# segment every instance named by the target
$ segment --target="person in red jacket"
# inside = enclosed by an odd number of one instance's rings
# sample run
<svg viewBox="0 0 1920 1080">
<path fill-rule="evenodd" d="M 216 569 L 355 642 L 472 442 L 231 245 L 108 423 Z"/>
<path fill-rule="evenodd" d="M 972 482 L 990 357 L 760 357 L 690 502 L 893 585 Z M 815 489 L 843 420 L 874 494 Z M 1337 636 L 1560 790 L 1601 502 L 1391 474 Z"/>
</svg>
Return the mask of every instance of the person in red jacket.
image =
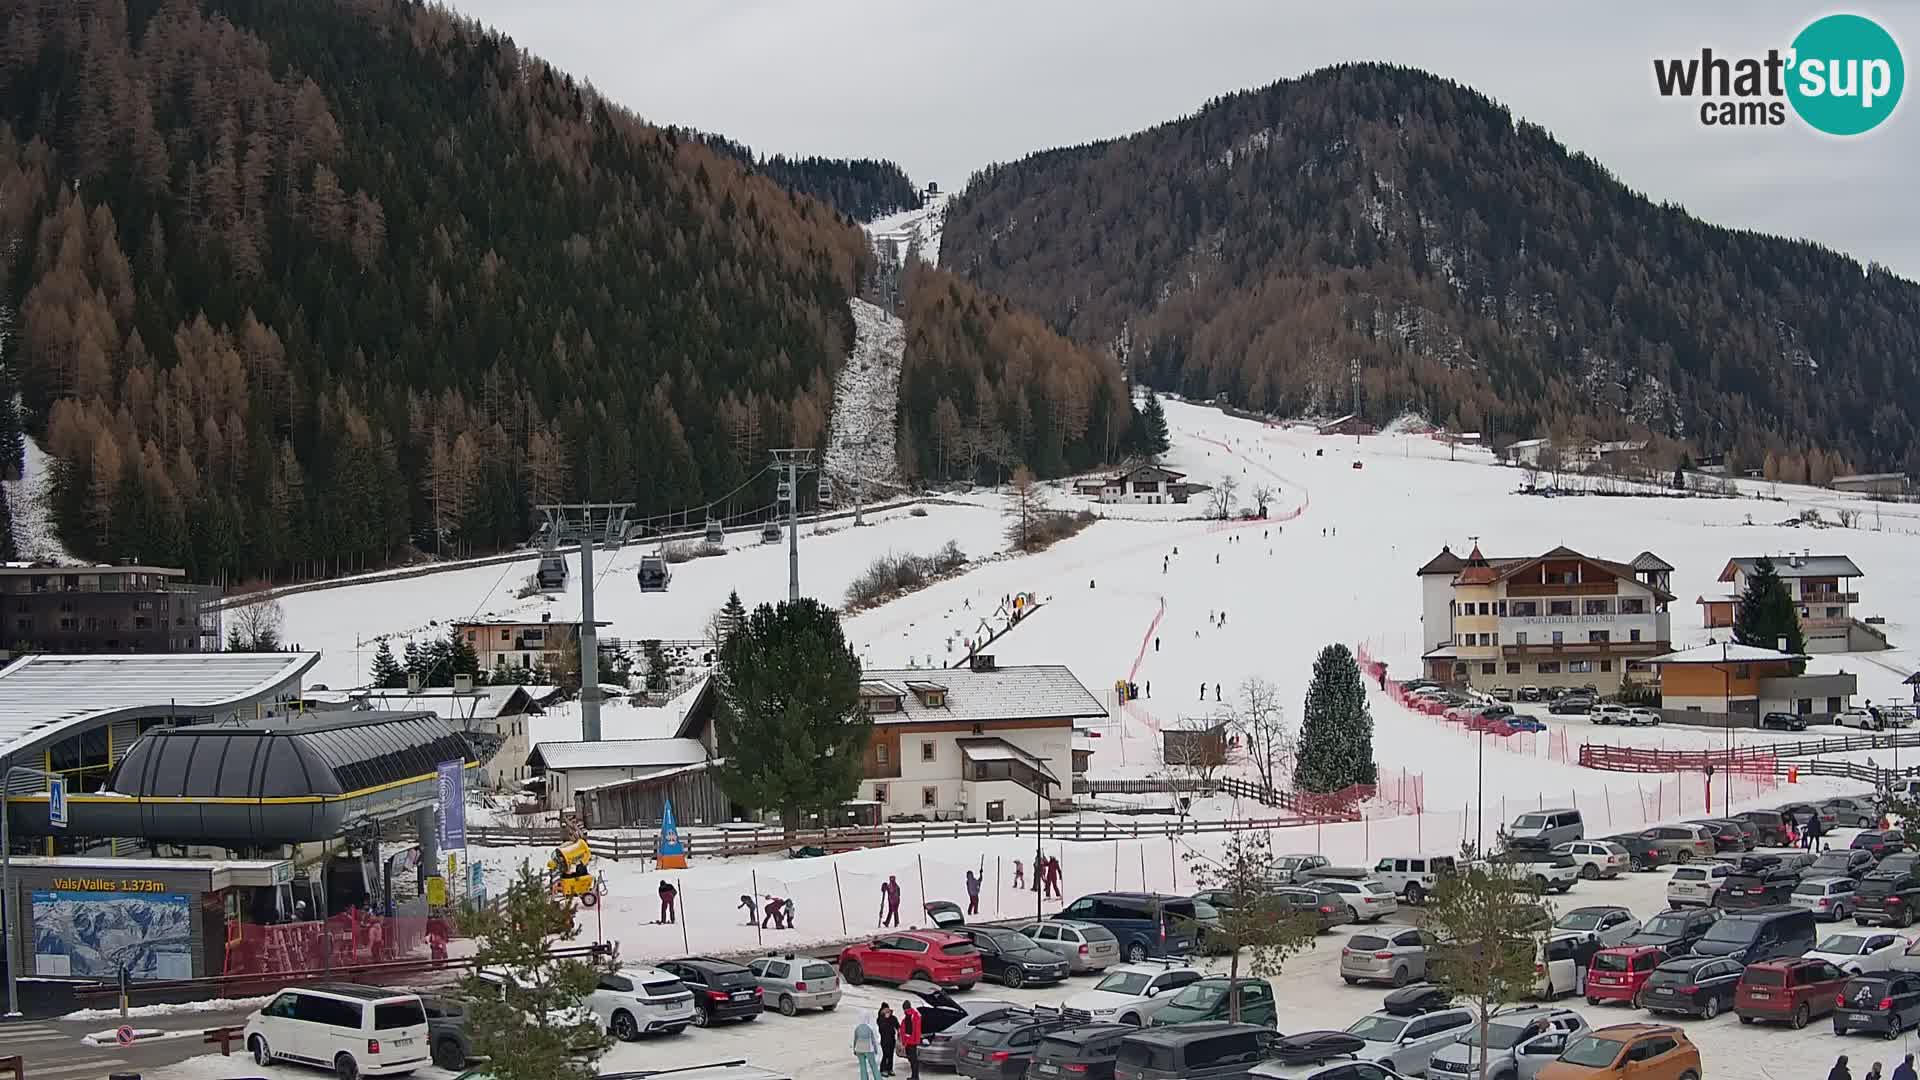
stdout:
<svg viewBox="0 0 1920 1080">
<path fill-rule="evenodd" d="M 921 1015 L 910 999 L 903 1002 L 900 1030 L 900 1038 L 910 1069 L 910 1080 L 920 1080 L 920 1070 L 918 1052 L 922 1039 L 922 1024 Z"/>
</svg>

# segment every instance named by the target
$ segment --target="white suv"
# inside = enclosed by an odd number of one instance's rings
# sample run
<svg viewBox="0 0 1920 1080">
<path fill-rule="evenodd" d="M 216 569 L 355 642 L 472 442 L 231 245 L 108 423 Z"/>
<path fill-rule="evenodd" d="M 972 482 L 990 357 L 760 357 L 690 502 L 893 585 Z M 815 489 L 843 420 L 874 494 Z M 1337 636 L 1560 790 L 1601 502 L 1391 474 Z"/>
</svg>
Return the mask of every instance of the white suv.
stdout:
<svg viewBox="0 0 1920 1080">
<path fill-rule="evenodd" d="M 322 984 L 285 990 L 250 1015 L 244 1027 L 245 1044 L 258 1065 L 266 1066 L 279 1059 L 330 1069 L 343 1078 L 409 1073 L 430 1064 L 426 1012 L 418 995 L 386 988 L 346 983 Z"/>
<path fill-rule="evenodd" d="M 1451 856 L 1384 857 L 1373 867 L 1373 877 L 1410 903 L 1418 905 L 1434 890 L 1441 876 L 1455 872 L 1455 858 Z"/>
<path fill-rule="evenodd" d="M 1349 878 L 1313 876 L 1309 882 L 1316 888 L 1338 894 L 1347 905 L 1355 922 L 1373 922 L 1397 911 L 1398 903 L 1394 891 L 1381 882 L 1370 878 L 1358 880 Z"/>
<path fill-rule="evenodd" d="M 1833 722 L 1837 725 L 1843 727 L 1857 727 L 1863 730 L 1873 730 L 1882 726 L 1874 720 L 1872 715 L 1866 708 L 1856 706 L 1846 708 L 1834 716 Z"/>
<path fill-rule="evenodd" d="M 1590 721 L 1597 725 L 1628 725 L 1632 723 L 1628 709 L 1622 705 L 1607 703 L 1593 706 L 1589 714 Z"/>
<path fill-rule="evenodd" d="M 614 972 L 601 975 L 597 986 L 583 1001 L 603 1028 L 624 1042 L 652 1033 L 677 1034 L 693 1021 L 695 1009 L 692 993 L 672 974 L 652 967 L 624 967 Z"/>
<path fill-rule="evenodd" d="M 1061 1009 L 1066 1018 L 1091 1022 L 1113 1022 L 1144 1026 L 1153 1015 L 1170 1002 L 1180 989 L 1203 978 L 1204 973 L 1191 966 L 1168 963 L 1143 962 L 1121 964 L 1111 968 L 1092 989 L 1075 994 L 1062 1002 Z"/>
<path fill-rule="evenodd" d="M 1701 863 L 1676 867 L 1667 887 L 1667 899 L 1673 907 L 1694 906 L 1712 907 L 1730 871 L 1727 863 Z"/>
</svg>

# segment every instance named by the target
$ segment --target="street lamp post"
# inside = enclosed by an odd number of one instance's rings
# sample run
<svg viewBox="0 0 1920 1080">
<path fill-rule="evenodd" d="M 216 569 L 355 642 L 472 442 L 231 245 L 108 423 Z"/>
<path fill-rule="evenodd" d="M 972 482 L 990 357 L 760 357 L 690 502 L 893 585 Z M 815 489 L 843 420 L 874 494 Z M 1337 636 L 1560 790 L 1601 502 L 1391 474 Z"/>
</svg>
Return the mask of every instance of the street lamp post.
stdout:
<svg viewBox="0 0 1920 1080">
<path fill-rule="evenodd" d="M 52 774 L 43 770 L 11 765 L 0 758 L 0 923 L 5 929 L 5 939 L 0 941 L 0 948 L 4 948 L 7 965 L 7 1018 L 16 1018 L 22 1015 L 19 1008 L 17 988 L 17 965 L 14 961 L 13 941 L 17 934 L 14 918 L 14 900 L 11 876 L 11 843 L 9 798 L 12 778 L 16 773 L 43 779 L 52 779 Z"/>
<path fill-rule="evenodd" d="M 1482 728 L 1478 743 L 1476 783 L 1476 843 L 1475 852 L 1476 858 L 1484 859 L 1486 855 L 1484 848 L 1484 750 L 1487 732 Z"/>
</svg>

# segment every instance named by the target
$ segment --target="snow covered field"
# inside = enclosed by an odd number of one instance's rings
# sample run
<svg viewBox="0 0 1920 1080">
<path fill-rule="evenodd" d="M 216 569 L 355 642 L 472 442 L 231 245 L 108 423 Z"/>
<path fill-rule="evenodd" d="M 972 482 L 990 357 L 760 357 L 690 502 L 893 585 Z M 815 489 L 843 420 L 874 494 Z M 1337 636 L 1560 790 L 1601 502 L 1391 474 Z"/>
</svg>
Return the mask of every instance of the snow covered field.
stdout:
<svg viewBox="0 0 1920 1080">
<path fill-rule="evenodd" d="M 944 222 L 950 192 L 930 196 L 923 207 L 899 212 L 876 219 L 865 226 L 874 242 L 897 241 L 901 257 L 916 256 L 931 265 L 938 266 Z"/>
</svg>

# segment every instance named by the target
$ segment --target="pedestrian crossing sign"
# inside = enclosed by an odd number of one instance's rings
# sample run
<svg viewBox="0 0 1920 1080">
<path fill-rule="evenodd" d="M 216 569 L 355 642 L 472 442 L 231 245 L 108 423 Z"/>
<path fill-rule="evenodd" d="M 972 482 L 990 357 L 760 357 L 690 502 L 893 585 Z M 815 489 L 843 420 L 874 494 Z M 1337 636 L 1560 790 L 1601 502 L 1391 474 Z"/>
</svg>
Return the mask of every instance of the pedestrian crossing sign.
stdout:
<svg viewBox="0 0 1920 1080">
<path fill-rule="evenodd" d="M 65 779 L 60 777 L 49 777 L 48 804 L 49 823 L 52 827 L 65 828 L 68 824 L 68 805 L 66 800 Z"/>
</svg>

